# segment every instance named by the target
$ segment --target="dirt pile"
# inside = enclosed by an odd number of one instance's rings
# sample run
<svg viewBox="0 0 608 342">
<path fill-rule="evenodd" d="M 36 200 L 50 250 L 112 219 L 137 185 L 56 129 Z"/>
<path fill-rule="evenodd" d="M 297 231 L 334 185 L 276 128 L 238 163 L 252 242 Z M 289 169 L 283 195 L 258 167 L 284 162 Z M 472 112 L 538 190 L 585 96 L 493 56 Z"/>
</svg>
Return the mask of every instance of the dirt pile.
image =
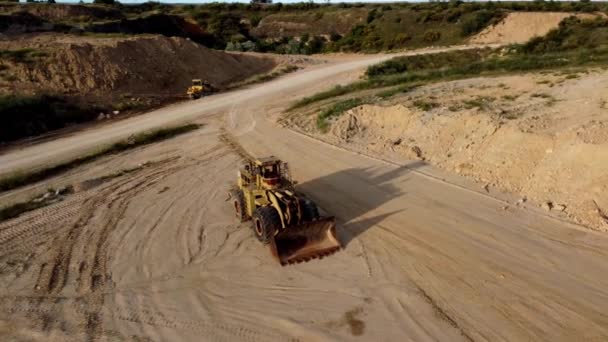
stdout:
<svg viewBox="0 0 608 342">
<path fill-rule="evenodd" d="M 566 18 L 574 15 L 580 18 L 590 19 L 596 16 L 595 14 L 579 14 L 563 12 L 518 12 L 508 14 L 504 19 L 497 24 L 486 28 L 478 34 L 471 38 L 469 42 L 475 44 L 505 44 L 524 43 L 532 38 L 545 35 L 553 29 L 557 28 L 560 22 Z"/>
<path fill-rule="evenodd" d="M 603 90 L 608 86 L 608 72 L 595 72 L 590 74 L 558 73 L 503 77 L 495 79 L 477 79 L 453 82 L 421 88 L 402 98 L 394 100 L 385 106 L 367 105 L 350 110 L 335 121 L 323 139 L 374 155 L 398 155 L 413 159 L 421 159 L 442 168 L 476 180 L 483 187 L 492 187 L 521 195 L 520 205 L 527 204 L 539 207 L 596 229 L 608 231 L 608 134 L 608 98 Z M 314 117 L 298 124 L 313 131 Z"/>
<path fill-rule="evenodd" d="M 95 38 L 76 36 L 46 34 L 34 36 L 24 36 L 19 39 L 0 41 L 0 50 L 22 51 L 27 48 L 29 58 L 3 59 L 3 79 L 0 83 L 0 94 L 47 92 L 76 95 L 88 95 L 100 97 L 128 94 L 135 96 L 142 95 L 167 96 L 182 95 L 193 78 L 202 78 L 221 88 L 235 82 L 241 81 L 253 75 L 271 70 L 276 64 L 272 58 L 247 55 L 226 53 L 209 49 L 186 39 L 144 35 L 130 38 Z"/>
</svg>

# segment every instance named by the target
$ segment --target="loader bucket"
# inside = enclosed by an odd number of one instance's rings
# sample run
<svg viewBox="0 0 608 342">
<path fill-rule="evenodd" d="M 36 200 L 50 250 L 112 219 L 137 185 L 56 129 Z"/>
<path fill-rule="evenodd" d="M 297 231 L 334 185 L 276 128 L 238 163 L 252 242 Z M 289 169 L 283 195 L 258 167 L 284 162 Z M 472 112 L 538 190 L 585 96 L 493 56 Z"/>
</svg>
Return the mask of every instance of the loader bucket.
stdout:
<svg viewBox="0 0 608 342">
<path fill-rule="evenodd" d="M 289 227 L 276 235 L 271 241 L 271 248 L 273 254 L 283 266 L 288 264 L 297 263 L 310 260 L 316 258 L 320 258 L 338 251 L 341 247 L 336 234 L 335 220 L 332 216 L 309 222 L 293 227 Z"/>
</svg>

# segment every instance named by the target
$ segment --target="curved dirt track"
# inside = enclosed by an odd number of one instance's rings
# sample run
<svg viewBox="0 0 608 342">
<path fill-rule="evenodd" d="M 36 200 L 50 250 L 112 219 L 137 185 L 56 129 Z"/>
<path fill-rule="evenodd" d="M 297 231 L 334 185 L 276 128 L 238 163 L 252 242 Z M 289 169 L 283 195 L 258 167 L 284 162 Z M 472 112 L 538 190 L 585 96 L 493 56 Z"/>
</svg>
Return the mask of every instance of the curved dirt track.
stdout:
<svg viewBox="0 0 608 342">
<path fill-rule="evenodd" d="M 5 171 L 72 155 L 98 143 L 158 125 L 194 118 L 205 125 L 201 130 L 97 162 L 56 181 L 80 184 L 76 193 L 64 201 L 0 224 L 0 334 L 13 338 L 56 340 L 175 340 L 244 341 L 409 340 L 414 341 L 581 340 L 602 341 L 608 339 L 608 237 L 582 229 L 532 211 L 521 209 L 502 210 L 504 203 L 456 184 L 460 181 L 418 162 L 377 160 L 340 149 L 277 126 L 272 120 L 297 96 L 317 91 L 322 82 L 334 83 L 352 77 L 348 72 L 385 57 L 371 57 L 295 74 L 258 87 L 165 108 L 146 115 L 1 156 L 0 167 Z M 226 196 L 241 159 L 221 137 L 224 128 L 248 152 L 255 155 L 273 154 L 289 162 L 300 187 L 339 220 L 338 231 L 346 249 L 330 257 L 281 268 L 254 238 L 247 224 L 237 224 Z M 88 179 L 149 161 L 133 172 L 102 181 Z"/>
</svg>

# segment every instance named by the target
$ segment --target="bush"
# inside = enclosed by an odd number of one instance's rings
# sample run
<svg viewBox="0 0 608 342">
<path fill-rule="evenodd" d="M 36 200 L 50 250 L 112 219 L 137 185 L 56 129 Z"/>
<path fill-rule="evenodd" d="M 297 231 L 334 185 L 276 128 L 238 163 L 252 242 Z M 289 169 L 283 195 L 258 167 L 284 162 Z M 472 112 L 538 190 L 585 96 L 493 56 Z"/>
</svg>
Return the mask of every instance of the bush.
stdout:
<svg viewBox="0 0 608 342">
<path fill-rule="evenodd" d="M 251 26 L 253 27 L 257 27 L 262 19 L 262 17 L 258 15 L 255 15 L 250 18 Z"/>
<path fill-rule="evenodd" d="M 326 42 L 325 38 L 320 36 L 314 36 L 308 43 L 306 49 L 306 54 L 312 54 L 319 53 L 322 51 L 323 47 Z"/>
<path fill-rule="evenodd" d="M 424 35 L 424 41 L 431 43 L 435 42 L 441 39 L 441 33 L 437 31 L 426 31 Z"/>
<path fill-rule="evenodd" d="M 473 15 L 467 18 L 462 22 L 461 27 L 461 35 L 465 37 L 479 32 L 490 24 L 494 23 L 503 18 L 504 15 L 502 11 L 494 10 L 480 10 Z"/>
<path fill-rule="evenodd" d="M 400 33 L 396 35 L 394 41 L 393 41 L 395 45 L 397 45 L 401 46 L 412 39 L 413 38 L 406 33 Z"/>
<path fill-rule="evenodd" d="M 16 140 L 24 137 L 38 135 L 52 130 L 61 128 L 72 123 L 76 123 L 83 122 L 95 119 L 99 109 L 97 108 L 85 108 L 68 103 L 64 100 L 58 97 L 44 95 L 38 96 L 25 96 L 12 95 L 0 97 L 0 142 L 7 142 Z"/>
</svg>

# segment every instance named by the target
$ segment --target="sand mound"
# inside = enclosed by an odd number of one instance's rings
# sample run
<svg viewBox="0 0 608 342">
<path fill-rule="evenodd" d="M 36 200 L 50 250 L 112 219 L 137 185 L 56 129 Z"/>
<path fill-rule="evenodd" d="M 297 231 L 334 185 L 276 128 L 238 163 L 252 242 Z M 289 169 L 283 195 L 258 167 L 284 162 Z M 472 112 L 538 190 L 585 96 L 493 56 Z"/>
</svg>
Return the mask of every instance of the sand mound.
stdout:
<svg viewBox="0 0 608 342">
<path fill-rule="evenodd" d="M 560 22 L 566 18 L 575 15 L 580 18 L 592 18 L 598 14 L 576 14 L 564 12 L 520 12 L 509 14 L 501 21 L 498 24 L 488 27 L 481 32 L 470 39 L 470 43 L 477 44 L 503 44 L 524 43 L 534 37 L 543 36 L 553 29 L 557 28 Z"/>
<path fill-rule="evenodd" d="M 231 83 L 241 81 L 256 74 L 270 71 L 276 64 L 272 58 L 240 54 L 231 54 L 209 49 L 183 38 L 146 35 L 128 38 L 97 38 L 49 34 L 0 41 L 0 50 L 34 49 L 26 58 L 3 60 L 5 81 L 0 81 L 0 93 L 31 92 L 51 91 L 57 93 L 87 95 L 119 95 L 125 93 L 135 95 L 167 95 L 182 94 L 193 78 L 202 78 L 221 88 Z"/>
</svg>

